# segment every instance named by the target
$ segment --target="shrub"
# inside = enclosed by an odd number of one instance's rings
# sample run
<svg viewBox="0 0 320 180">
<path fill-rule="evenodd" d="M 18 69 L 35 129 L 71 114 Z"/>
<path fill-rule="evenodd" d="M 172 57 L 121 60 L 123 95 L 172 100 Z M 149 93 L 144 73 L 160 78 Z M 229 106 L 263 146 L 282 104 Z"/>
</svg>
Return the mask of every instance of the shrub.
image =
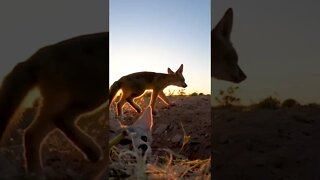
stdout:
<svg viewBox="0 0 320 180">
<path fill-rule="evenodd" d="M 320 104 L 314 103 L 310 103 L 306 105 L 306 107 L 313 108 L 319 108 L 320 106 Z"/>
<path fill-rule="evenodd" d="M 189 95 L 191 96 L 198 96 L 198 93 L 194 92 L 191 94 Z"/>
<path fill-rule="evenodd" d="M 186 95 L 185 90 L 186 89 L 182 89 L 178 91 L 178 95 L 181 96 L 185 96 Z"/>
<path fill-rule="evenodd" d="M 239 88 L 238 86 L 232 87 L 234 86 L 231 86 L 226 89 L 228 90 L 220 90 L 218 94 L 218 95 L 215 96 L 215 99 L 220 105 L 225 106 L 235 105 L 240 103 L 240 98 L 239 98 L 234 95 L 236 90 L 240 89 Z"/>
<path fill-rule="evenodd" d="M 280 100 L 277 99 L 270 96 L 263 100 L 258 103 L 257 106 L 261 108 L 272 109 L 277 109 L 279 108 L 281 103 Z"/>
<path fill-rule="evenodd" d="M 297 101 L 291 98 L 288 98 L 290 99 L 285 99 L 287 100 L 283 101 L 282 106 L 284 108 L 288 108 L 295 107 L 300 105 Z"/>
</svg>

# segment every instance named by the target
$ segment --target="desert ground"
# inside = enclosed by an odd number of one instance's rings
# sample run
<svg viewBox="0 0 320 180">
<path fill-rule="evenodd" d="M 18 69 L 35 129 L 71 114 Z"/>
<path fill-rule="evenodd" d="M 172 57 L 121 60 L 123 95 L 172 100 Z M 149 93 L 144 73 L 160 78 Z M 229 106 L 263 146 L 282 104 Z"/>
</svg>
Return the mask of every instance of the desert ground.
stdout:
<svg viewBox="0 0 320 180">
<path fill-rule="evenodd" d="M 320 142 L 320 106 L 313 104 L 301 106 L 302 105 L 294 105 L 290 107 L 279 107 L 265 104 L 265 107 L 243 106 L 234 107 L 228 106 L 215 107 L 212 109 L 213 121 L 212 139 L 213 155 L 213 175 L 214 179 L 232 179 L 243 180 L 270 179 L 289 180 L 320 179 Z"/>
<path fill-rule="evenodd" d="M 200 95 L 202 96 L 173 96 L 168 98 L 177 104 L 169 109 L 163 107 L 162 103 L 156 104 L 159 110 L 158 115 L 154 117 L 153 136 L 152 150 L 156 153 L 158 148 L 168 148 L 190 160 L 203 159 L 208 159 L 211 155 L 211 121 L 210 96 Z M 43 145 L 42 156 L 48 179 L 88 179 L 97 173 L 97 164 L 86 161 L 81 153 L 69 143 L 59 131 L 50 135 Z M 24 173 L 23 168 L 23 154 L 22 137 L 23 131 L 30 123 L 36 114 L 35 109 L 30 108 L 23 113 L 20 122 L 13 125 L 13 130 L 5 148 L 2 148 L 0 154 L 0 177 L 4 179 L 34 179 L 34 177 Z M 102 110 L 93 115 L 82 117 L 78 122 L 79 127 L 92 136 L 105 150 L 107 147 L 107 135 L 108 131 L 106 123 L 106 112 Z M 181 150 L 184 136 L 190 136 L 189 140 Z M 129 111 L 124 113 L 131 113 Z"/>
<path fill-rule="evenodd" d="M 176 152 L 179 152 L 190 159 L 201 159 L 208 158 L 211 154 L 211 121 L 210 96 L 173 96 L 168 99 L 175 102 L 175 106 L 168 108 L 159 100 L 156 107 L 160 112 L 154 117 L 153 136 L 153 141 L 152 145 L 153 149 L 162 148 L 168 148 Z M 189 143 L 181 150 L 184 134 L 191 137 Z M 140 106 L 147 107 L 149 100 L 149 98 L 145 98 Z M 127 113 L 132 113 L 132 108 L 127 108 Z"/>
</svg>

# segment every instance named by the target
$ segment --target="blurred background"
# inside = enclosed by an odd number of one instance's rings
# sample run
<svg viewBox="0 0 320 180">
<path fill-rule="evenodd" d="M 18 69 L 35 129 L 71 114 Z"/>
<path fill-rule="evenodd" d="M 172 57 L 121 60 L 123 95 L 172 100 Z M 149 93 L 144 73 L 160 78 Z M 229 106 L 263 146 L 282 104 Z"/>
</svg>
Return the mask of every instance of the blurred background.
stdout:
<svg viewBox="0 0 320 180">
<path fill-rule="evenodd" d="M 246 74 L 248 78 L 239 84 L 239 88 L 236 92 L 241 99 L 241 104 L 249 104 L 257 102 L 268 96 L 272 96 L 281 100 L 289 98 L 293 98 L 301 103 L 320 102 L 320 83 L 317 81 L 320 76 L 320 58 L 319 54 L 320 30 L 319 18 L 320 14 L 318 7 L 320 7 L 320 2 L 311 0 L 301 1 L 278 1 L 274 0 L 268 1 L 257 1 L 251 0 L 237 1 L 228 0 L 224 1 L 212 1 L 211 7 L 212 29 L 222 17 L 228 8 L 233 8 L 234 12 L 234 19 L 231 37 L 234 46 L 238 53 L 240 66 Z M 221 89 L 225 90 L 228 86 L 234 86 L 235 84 L 220 81 L 213 79 L 212 84 L 213 94 L 217 94 Z"/>
</svg>

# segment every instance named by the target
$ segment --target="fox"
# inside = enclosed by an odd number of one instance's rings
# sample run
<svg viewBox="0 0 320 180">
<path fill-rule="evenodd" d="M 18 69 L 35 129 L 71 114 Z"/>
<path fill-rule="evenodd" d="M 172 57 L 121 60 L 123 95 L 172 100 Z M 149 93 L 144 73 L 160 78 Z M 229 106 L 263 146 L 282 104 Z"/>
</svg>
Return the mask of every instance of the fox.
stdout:
<svg viewBox="0 0 320 180">
<path fill-rule="evenodd" d="M 103 156 L 103 152 L 100 146 L 88 135 L 77 126 L 77 119 L 82 115 L 94 111 L 108 102 L 107 90 L 108 82 L 109 46 L 109 32 L 101 32 L 92 34 L 82 35 L 53 44 L 41 48 L 25 61 L 17 64 L 9 74 L 7 74 L 2 82 L 0 90 L 0 140 L 3 141 L 3 136 L 13 116 L 23 100 L 27 97 L 29 92 L 34 88 L 38 88 L 41 96 L 41 105 L 38 110 L 38 115 L 25 130 L 23 136 L 24 157 L 25 161 L 25 168 L 27 172 L 41 174 L 43 167 L 41 156 L 41 149 L 43 142 L 49 134 L 55 130 L 61 131 L 65 136 L 83 155 L 85 159 L 94 162 L 107 158 Z"/>
<path fill-rule="evenodd" d="M 245 74 L 241 69 L 238 64 L 238 56 L 236 51 L 232 44 L 231 39 L 231 33 L 233 22 L 233 11 L 230 7 L 225 13 L 223 17 L 216 26 L 211 32 L 211 61 L 212 59 L 211 68 L 211 76 L 217 79 L 231 82 L 235 83 L 239 83 L 243 81 L 247 78 Z"/>
<path fill-rule="evenodd" d="M 139 72 L 127 75 L 122 77 L 118 80 L 114 82 L 110 88 L 109 93 L 109 107 L 117 93 L 121 88 L 122 94 L 119 101 L 116 104 L 117 117 L 123 115 L 122 111 L 123 105 L 128 102 L 135 110 L 136 112 L 141 113 L 141 108 L 138 104 L 134 102 L 134 98 L 141 96 L 147 90 L 151 90 L 153 91 L 151 96 L 150 105 L 151 106 L 153 115 L 157 115 L 157 111 L 155 108 L 155 103 L 158 95 L 162 101 L 167 105 L 167 107 L 176 105 L 174 103 L 169 101 L 169 100 L 166 96 L 163 91 L 167 86 L 172 85 L 185 88 L 187 87 L 183 74 L 183 65 L 182 63 L 176 72 L 172 71 L 169 67 L 167 70 L 168 72 L 167 74 L 163 73 L 149 72 Z"/>
</svg>

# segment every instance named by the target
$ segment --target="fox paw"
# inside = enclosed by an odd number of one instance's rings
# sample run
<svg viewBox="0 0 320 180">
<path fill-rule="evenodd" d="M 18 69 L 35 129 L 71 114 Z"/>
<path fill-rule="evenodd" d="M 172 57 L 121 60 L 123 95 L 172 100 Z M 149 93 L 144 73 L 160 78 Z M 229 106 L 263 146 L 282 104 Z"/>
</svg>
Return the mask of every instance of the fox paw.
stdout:
<svg viewBox="0 0 320 180">
<path fill-rule="evenodd" d="M 176 106 L 176 103 L 172 102 L 170 102 L 170 103 L 162 107 L 162 109 L 170 109 L 170 107 L 172 107 Z"/>
<path fill-rule="evenodd" d="M 92 162 L 97 162 L 103 159 L 103 155 L 101 149 L 98 147 L 94 147 L 96 146 L 90 148 L 86 148 L 85 150 L 85 153 L 87 157 L 87 159 L 91 161 Z"/>
<path fill-rule="evenodd" d="M 142 112 L 141 108 L 137 109 L 136 108 L 136 112 L 140 114 Z"/>
<path fill-rule="evenodd" d="M 152 113 L 153 115 L 157 115 L 158 114 L 158 110 L 154 109 L 153 108 Z"/>
</svg>

